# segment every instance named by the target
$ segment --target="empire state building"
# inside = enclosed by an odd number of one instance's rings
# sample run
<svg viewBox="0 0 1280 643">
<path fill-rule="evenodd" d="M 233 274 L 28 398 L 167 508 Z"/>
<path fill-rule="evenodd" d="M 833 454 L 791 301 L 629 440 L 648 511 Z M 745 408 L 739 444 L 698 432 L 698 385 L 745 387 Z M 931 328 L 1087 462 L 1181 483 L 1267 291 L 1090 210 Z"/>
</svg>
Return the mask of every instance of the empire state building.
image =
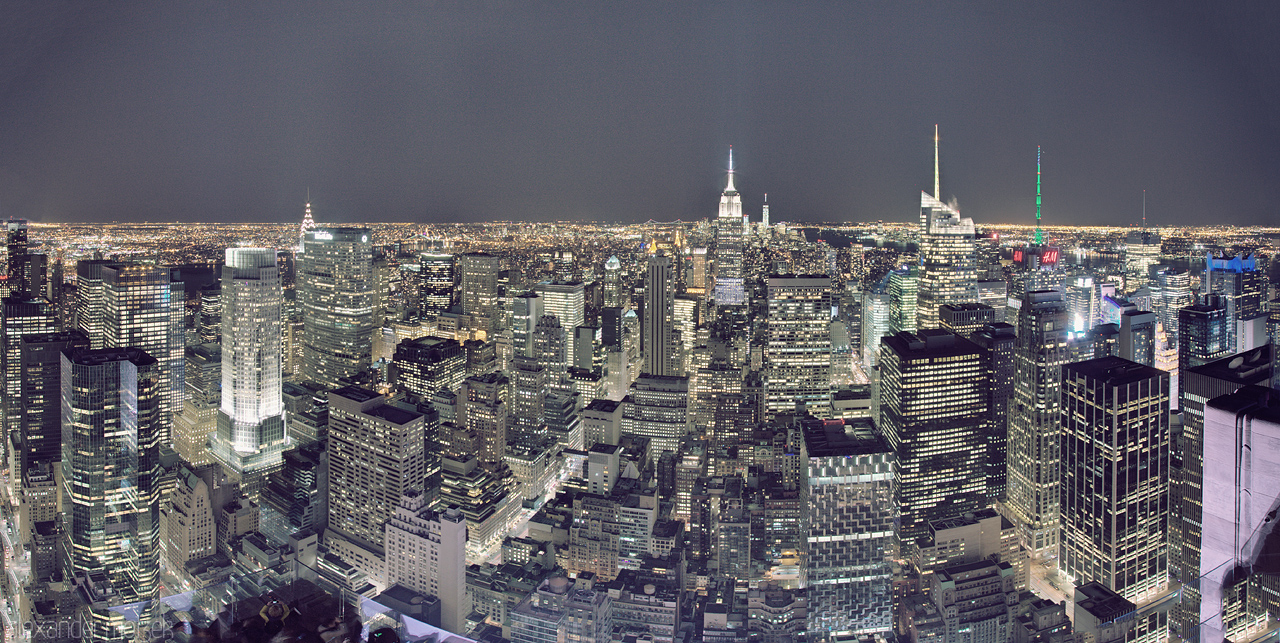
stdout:
<svg viewBox="0 0 1280 643">
<path fill-rule="evenodd" d="M 717 270 L 714 294 L 715 303 L 720 306 L 737 306 L 746 304 L 743 273 L 743 222 L 741 197 L 734 185 L 734 176 L 732 151 L 730 147 L 729 167 L 727 185 L 721 196 L 717 221 L 718 225 L 716 254 Z"/>
</svg>

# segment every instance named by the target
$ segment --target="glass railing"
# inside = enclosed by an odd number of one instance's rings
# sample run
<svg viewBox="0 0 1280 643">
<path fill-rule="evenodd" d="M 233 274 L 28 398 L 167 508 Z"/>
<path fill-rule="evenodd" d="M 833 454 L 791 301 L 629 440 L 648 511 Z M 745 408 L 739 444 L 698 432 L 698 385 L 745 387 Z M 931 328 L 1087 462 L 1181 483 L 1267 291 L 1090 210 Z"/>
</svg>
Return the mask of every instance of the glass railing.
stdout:
<svg viewBox="0 0 1280 643">
<path fill-rule="evenodd" d="M 232 573 L 227 580 L 147 602 L 110 606 L 105 611 L 123 618 L 122 640 L 154 640 L 158 638 L 189 639 L 189 630 L 207 627 L 216 622 L 221 633 L 255 626 L 268 602 L 277 601 L 289 607 L 287 626 L 314 631 L 329 623 L 358 624 L 362 630 L 360 640 L 366 640 L 369 633 L 384 628 L 394 629 L 403 641 L 470 643 L 472 639 L 439 628 L 332 582 L 317 570 L 296 561 L 287 561 L 277 566 L 250 573 Z"/>
</svg>

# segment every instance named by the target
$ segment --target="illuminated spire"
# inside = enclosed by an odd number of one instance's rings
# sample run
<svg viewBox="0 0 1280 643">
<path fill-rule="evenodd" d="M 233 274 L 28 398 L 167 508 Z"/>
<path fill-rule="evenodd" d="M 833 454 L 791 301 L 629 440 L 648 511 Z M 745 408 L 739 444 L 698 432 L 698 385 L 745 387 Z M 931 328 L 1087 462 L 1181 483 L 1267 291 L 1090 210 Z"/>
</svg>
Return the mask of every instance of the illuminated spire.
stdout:
<svg viewBox="0 0 1280 643">
<path fill-rule="evenodd" d="M 938 143 L 939 139 L 938 134 L 938 125 L 935 123 L 935 163 L 934 172 L 935 176 L 934 187 L 934 198 L 941 202 L 940 185 L 939 158 L 939 147 Z"/>
<path fill-rule="evenodd" d="M 729 153 L 729 162 L 727 186 L 724 192 L 736 192 L 736 190 L 733 181 L 734 176 L 733 161 L 732 147 L 730 144 Z"/>
<path fill-rule="evenodd" d="M 1037 148 L 1037 183 L 1036 206 L 1036 228 L 1034 242 L 1035 245 L 1042 245 L 1043 241 L 1043 237 L 1041 229 L 1041 208 L 1042 204 L 1041 185 L 1041 150 L 1039 145 Z"/>
</svg>

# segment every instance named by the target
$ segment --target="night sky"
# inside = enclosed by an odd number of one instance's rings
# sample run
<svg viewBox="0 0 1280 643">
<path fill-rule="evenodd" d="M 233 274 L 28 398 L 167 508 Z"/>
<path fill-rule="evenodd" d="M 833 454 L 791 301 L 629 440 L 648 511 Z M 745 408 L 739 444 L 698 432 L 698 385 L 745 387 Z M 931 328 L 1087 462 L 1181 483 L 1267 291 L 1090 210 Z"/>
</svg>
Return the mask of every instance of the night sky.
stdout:
<svg viewBox="0 0 1280 643">
<path fill-rule="evenodd" d="M 1153 225 L 1219 222 L 1280 225 L 1280 3 L 1057 2 L 707 3 L 607 2 L 97 3 L 4 1 L 0 14 L 0 215 L 43 221 L 299 221 L 308 187 L 318 221 L 693 220 L 714 215 L 732 143 L 746 210 L 756 219 L 766 191 L 774 221 L 907 221 L 916 218 L 920 189 L 932 189 L 932 127 L 941 125 L 942 195 L 978 222 L 1029 222 L 1033 219 L 1036 145 L 1044 146 L 1045 222 L 1055 225 L 1139 222 L 1144 188 Z"/>
</svg>

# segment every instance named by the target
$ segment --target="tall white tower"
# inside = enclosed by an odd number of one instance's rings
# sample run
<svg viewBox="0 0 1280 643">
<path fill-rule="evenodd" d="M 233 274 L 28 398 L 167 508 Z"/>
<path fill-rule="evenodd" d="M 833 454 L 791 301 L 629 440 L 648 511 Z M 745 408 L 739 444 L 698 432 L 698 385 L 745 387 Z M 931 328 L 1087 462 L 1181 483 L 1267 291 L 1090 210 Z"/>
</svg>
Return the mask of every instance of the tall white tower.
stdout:
<svg viewBox="0 0 1280 643">
<path fill-rule="evenodd" d="M 213 454 L 226 468 L 243 478 L 242 487 L 256 501 L 267 473 L 280 465 L 286 438 L 283 419 L 282 384 L 281 282 L 274 249 L 261 248 L 228 248 L 222 276 L 222 393 L 216 433 L 212 439 Z"/>
<path fill-rule="evenodd" d="M 731 306 L 742 305 L 746 303 L 744 287 L 742 233 L 744 229 L 741 197 L 734 185 L 734 176 L 732 151 L 730 147 L 729 166 L 727 184 L 719 203 L 716 259 L 717 265 L 715 300 L 718 306 Z"/>
</svg>

